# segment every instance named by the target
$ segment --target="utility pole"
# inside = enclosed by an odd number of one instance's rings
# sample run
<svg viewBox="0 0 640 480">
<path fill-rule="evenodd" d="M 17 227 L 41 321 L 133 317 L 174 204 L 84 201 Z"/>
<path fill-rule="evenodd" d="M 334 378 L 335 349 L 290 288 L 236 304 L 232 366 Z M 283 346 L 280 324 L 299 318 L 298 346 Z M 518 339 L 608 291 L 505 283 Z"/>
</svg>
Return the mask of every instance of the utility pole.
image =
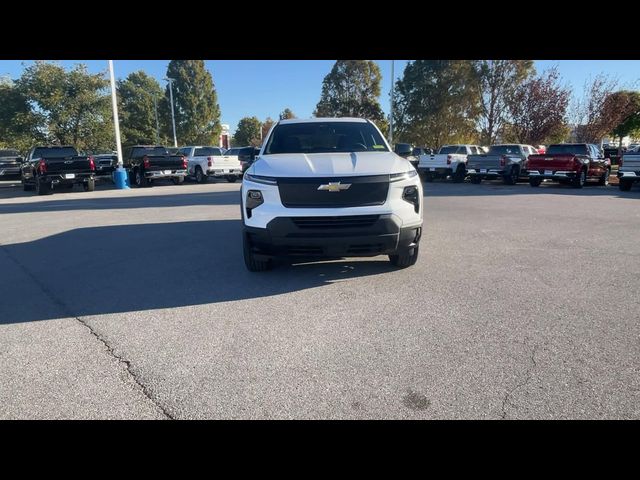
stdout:
<svg viewBox="0 0 640 480">
<path fill-rule="evenodd" d="M 155 117 L 156 125 L 156 145 L 160 145 L 159 128 L 158 112 L 157 107 L 157 98 L 154 94 L 153 98 L 154 102 Z"/>
<path fill-rule="evenodd" d="M 117 169 L 114 174 L 114 181 L 118 189 L 128 189 L 127 180 L 127 174 L 123 167 L 123 159 L 120 134 L 116 92 L 115 79 L 113 67 L 113 60 L 108 61 L 109 68 L 113 115 L 115 131 L 115 135 L 117 155 Z"/>
<path fill-rule="evenodd" d="M 390 106 L 390 110 L 389 143 L 393 149 L 393 121 L 394 99 L 394 59 L 391 62 L 391 75 Z"/>
<path fill-rule="evenodd" d="M 176 80 L 175 79 L 167 77 L 163 79 L 169 82 L 170 94 L 171 111 L 172 115 L 173 134 L 174 140 L 174 147 L 177 148 L 178 146 L 177 140 L 175 123 L 174 106 L 172 90 L 172 82 Z"/>
</svg>

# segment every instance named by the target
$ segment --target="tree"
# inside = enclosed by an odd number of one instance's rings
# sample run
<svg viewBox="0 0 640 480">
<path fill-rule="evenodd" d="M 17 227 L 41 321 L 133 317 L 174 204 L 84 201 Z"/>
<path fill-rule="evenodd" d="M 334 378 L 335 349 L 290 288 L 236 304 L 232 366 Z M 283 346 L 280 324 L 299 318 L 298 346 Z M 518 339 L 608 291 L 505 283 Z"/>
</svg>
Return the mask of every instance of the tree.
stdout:
<svg viewBox="0 0 640 480">
<path fill-rule="evenodd" d="M 508 100 L 514 93 L 516 88 L 528 77 L 534 73 L 533 60 L 482 60 L 476 62 L 480 95 L 480 108 L 479 123 L 482 144 L 489 145 L 493 144 L 500 133 L 504 124 L 508 119 Z"/>
<path fill-rule="evenodd" d="M 293 112 L 288 108 L 286 108 L 280 113 L 279 118 L 281 120 L 297 118 Z"/>
<path fill-rule="evenodd" d="M 261 145 L 260 134 L 261 123 L 257 117 L 253 116 L 254 117 L 245 117 L 240 120 L 234 135 L 233 144 L 236 146 L 245 146 L 250 145 L 257 146 Z"/>
<path fill-rule="evenodd" d="M 38 61 L 26 68 L 16 85 L 24 97 L 28 99 L 37 115 L 39 122 L 38 130 L 46 136 L 49 142 L 74 145 L 80 151 L 94 152 L 113 149 L 115 142 L 113 130 L 111 104 L 107 89 L 109 84 L 104 73 L 89 74 L 86 65 L 78 64 L 68 73 L 63 67 L 57 64 Z"/>
<path fill-rule="evenodd" d="M 630 91 L 619 91 L 610 95 L 605 102 L 604 107 L 605 115 L 613 116 L 617 116 L 618 124 L 609 133 L 611 133 L 620 139 L 620 145 L 624 136 L 631 135 L 635 136 L 640 135 L 640 92 Z"/>
<path fill-rule="evenodd" d="M 267 119 L 262 123 L 261 130 L 262 134 L 261 137 L 261 141 L 265 139 L 266 139 L 267 136 L 270 130 L 275 123 L 275 122 L 271 117 L 267 117 Z"/>
<path fill-rule="evenodd" d="M 557 68 L 553 68 L 535 77 L 530 78 L 518 86 L 509 100 L 508 105 L 511 121 L 505 134 L 506 140 L 532 145 L 554 143 L 563 139 L 568 134 L 567 119 L 567 108 L 569 103 L 570 93 L 569 89 L 560 85 L 560 78 Z"/>
<path fill-rule="evenodd" d="M 381 72 L 377 63 L 369 60 L 338 60 L 334 65 L 331 71 L 323 80 L 321 97 L 313 114 L 318 117 L 356 117 L 365 118 L 375 121 L 383 120 L 384 116 L 378 100 L 380 93 Z"/>
<path fill-rule="evenodd" d="M 211 74 L 207 71 L 203 60 L 171 60 L 167 69 L 167 77 L 173 78 L 173 96 L 177 139 L 182 144 L 190 144 L 217 145 L 221 131 L 220 110 L 216 92 Z M 162 114 L 165 136 L 173 138 L 169 84 L 165 89 L 165 95 L 160 107 Z"/>
<path fill-rule="evenodd" d="M 123 145 L 166 143 L 166 138 L 157 138 L 156 107 L 154 99 L 159 102 L 163 95 L 162 89 L 157 81 L 142 71 L 129 73 L 126 79 L 118 81 L 117 87 L 119 107 L 118 108 L 121 121 L 120 125 L 123 139 Z"/>
<path fill-rule="evenodd" d="M 13 82 L 4 82 L 0 87 L 0 148 L 14 148 L 24 153 L 36 142 L 45 140 L 44 134 L 38 130 L 38 125 L 40 120 L 38 116 L 32 109 L 26 97 L 15 87 Z"/>
<path fill-rule="evenodd" d="M 603 74 L 596 76 L 593 80 L 585 82 L 583 97 L 574 104 L 572 119 L 576 127 L 575 133 L 577 142 L 592 143 L 598 143 L 618 125 L 622 119 L 622 112 L 617 112 L 613 109 L 605 109 L 605 105 L 609 98 L 617 87 L 617 80 L 611 78 Z"/>
<path fill-rule="evenodd" d="M 480 103 L 478 87 L 477 72 L 471 62 L 454 60 L 417 60 L 408 64 L 403 73 L 403 77 L 397 81 L 394 96 L 394 135 L 399 141 L 436 148 L 448 143 L 462 143 L 473 142 L 477 136 L 475 128 L 480 110 Z"/>
</svg>

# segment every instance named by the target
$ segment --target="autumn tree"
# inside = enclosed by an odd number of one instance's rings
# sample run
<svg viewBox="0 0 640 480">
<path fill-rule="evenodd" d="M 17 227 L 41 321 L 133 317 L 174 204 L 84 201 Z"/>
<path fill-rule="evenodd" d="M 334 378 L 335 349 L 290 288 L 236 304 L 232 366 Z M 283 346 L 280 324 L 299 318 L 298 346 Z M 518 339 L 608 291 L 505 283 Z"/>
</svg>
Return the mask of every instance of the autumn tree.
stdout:
<svg viewBox="0 0 640 480">
<path fill-rule="evenodd" d="M 331 71 L 323 80 L 321 97 L 313 114 L 317 117 L 356 117 L 369 119 L 373 121 L 379 121 L 385 118 L 378 100 L 381 92 L 381 74 L 380 69 L 376 62 L 368 60 L 337 60 Z"/>
<path fill-rule="evenodd" d="M 271 117 L 267 117 L 267 119 L 262 123 L 261 128 L 261 132 L 262 132 L 261 136 L 261 140 L 265 139 L 267 136 L 270 130 L 275 123 L 275 122 Z"/>
<path fill-rule="evenodd" d="M 417 60 L 406 65 L 402 78 L 397 81 L 394 96 L 394 135 L 399 141 L 436 148 L 448 143 L 464 143 L 476 141 L 476 126 L 480 109 L 480 95 L 478 86 L 477 71 L 471 61 L 447 60 Z"/>
<path fill-rule="evenodd" d="M 505 133 L 506 140 L 521 143 L 534 145 L 558 142 L 568 135 L 567 120 L 567 111 L 570 95 L 570 90 L 560 84 L 560 78 L 557 68 L 553 68 L 525 81 L 516 88 L 508 103 L 509 113 L 511 120 Z"/>
<path fill-rule="evenodd" d="M 576 127 L 575 135 L 577 142 L 592 143 L 599 143 L 607 135 L 621 122 L 624 112 L 617 112 L 613 109 L 604 107 L 608 102 L 610 107 L 616 103 L 608 100 L 614 92 L 618 84 L 617 80 L 604 74 L 600 74 L 585 83 L 582 97 L 573 104 L 572 120 Z"/>
<path fill-rule="evenodd" d="M 260 135 L 261 123 L 257 117 L 253 116 L 254 117 L 245 117 L 240 120 L 236 129 L 233 139 L 233 144 L 236 146 L 245 146 L 249 145 L 258 146 L 261 144 Z"/>
<path fill-rule="evenodd" d="M 480 130 L 480 141 L 486 145 L 494 144 L 504 124 L 509 118 L 508 103 L 518 86 L 525 80 L 534 73 L 533 60 L 482 60 L 476 62 L 477 76 L 480 94 L 479 98 L 480 102 L 479 126 Z"/>
<path fill-rule="evenodd" d="M 297 118 L 291 109 L 287 108 L 285 108 L 279 115 L 279 119 L 282 120 Z"/>
<path fill-rule="evenodd" d="M 124 145 L 142 144 L 167 143 L 167 138 L 159 138 L 157 130 L 156 106 L 163 96 L 163 92 L 158 82 L 142 71 L 129 73 L 126 79 L 118 81 L 117 88 L 119 107 L 118 107 L 121 123 L 122 141 Z"/>
<path fill-rule="evenodd" d="M 180 144 L 203 145 L 217 144 L 221 132 L 220 111 L 216 91 L 211 73 L 205 68 L 204 60 L 170 60 L 167 70 L 167 77 L 173 79 L 173 97 L 177 139 Z M 164 134 L 168 137 L 173 138 L 171 118 L 170 92 L 168 84 L 165 89 L 165 94 L 160 106 L 161 110 L 164 129 Z"/>
<path fill-rule="evenodd" d="M 622 139 L 626 136 L 631 135 L 636 136 L 640 135 L 640 92 L 632 91 L 620 91 L 609 95 L 603 106 L 604 113 L 603 115 L 609 118 L 616 117 L 618 123 L 609 133 L 620 139 L 620 144 L 622 144 Z"/>
</svg>

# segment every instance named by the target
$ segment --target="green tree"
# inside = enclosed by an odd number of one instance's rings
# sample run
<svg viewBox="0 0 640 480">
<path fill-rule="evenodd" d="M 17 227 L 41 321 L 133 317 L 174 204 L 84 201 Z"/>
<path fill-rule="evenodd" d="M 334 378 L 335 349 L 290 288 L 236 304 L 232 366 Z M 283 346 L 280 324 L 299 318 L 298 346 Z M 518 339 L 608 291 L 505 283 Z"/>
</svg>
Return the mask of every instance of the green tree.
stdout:
<svg viewBox="0 0 640 480">
<path fill-rule="evenodd" d="M 257 117 L 253 116 L 254 117 L 245 117 L 240 120 L 236 129 L 233 139 L 234 146 L 245 146 L 249 145 L 258 146 L 261 144 L 260 135 L 261 123 Z"/>
<path fill-rule="evenodd" d="M 14 86 L 13 82 L 3 82 L 0 86 L 0 148 L 14 148 L 24 153 L 32 147 L 34 143 L 45 141 L 45 135 L 37 129 L 40 121 L 39 117 L 32 109 L 26 97 Z"/>
<path fill-rule="evenodd" d="M 417 60 L 406 65 L 402 78 L 397 81 L 394 91 L 394 137 L 399 141 L 436 148 L 449 143 L 464 143 L 476 141 L 477 136 L 476 126 L 480 110 L 480 95 L 478 85 L 477 72 L 472 62 L 455 60 Z"/>
<path fill-rule="evenodd" d="M 282 120 L 297 118 L 291 109 L 287 108 L 285 108 L 279 115 L 279 119 Z"/>
<path fill-rule="evenodd" d="M 479 84 L 480 98 L 480 112 L 479 119 L 480 137 L 482 144 L 489 145 L 493 144 L 500 133 L 504 124 L 508 119 L 508 101 L 520 84 L 535 72 L 532 60 L 481 60 L 476 62 L 477 76 Z"/>
<path fill-rule="evenodd" d="M 159 102 L 162 98 L 163 92 L 158 82 L 142 71 L 129 73 L 126 79 L 118 81 L 117 85 L 118 101 L 119 105 L 118 109 L 121 121 L 120 125 L 122 134 L 122 145 L 166 143 L 168 138 L 157 138 L 156 119 L 156 106 L 154 101 Z"/>
<path fill-rule="evenodd" d="M 509 111 L 511 120 L 505 140 L 532 145 L 554 143 L 564 139 L 568 135 L 567 118 L 567 109 L 570 97 L 570 90 L 560 84 L 559 74 L 557 68 L 553 68 L 529 79 L 518 86 L 509 101 Z"/>
<path fill-rule="evenodd" d="M 205 67 L 204 60 L 170 60 L 167 70 L 167 77 L 173 79 L 173 94 L 176 129 L 176 133 L 179 144 L 190 144 L 217 145 L 221 131 L 220 112 L 216 91 L 211 73 Z M 160 107 L 162 114 L 164 133 L 168 137 L 173 139 L 169 84 L 165 89 L 165 95 Z"/>
<path fill-rule="evenodd" d="M 44 133 L 49 142 L 74 145 L 80 151 L 94 152 L 113 149 L 115 141 L 114 137 L 111 106 L 107 80 L 104 73 L 89 74 L 85 64 L 78 64 L 68 72 L 59 64 L 37 61 L 34 65 L 28 66 L 15 84 L 24 97 L 28 99 L 37 114 L 40 124 L 38 129 Z"/>
<path fill-rule="evenodd" d="M 640 136 L 640 92 L 632 91 L 620 91 L 612 94 L 605 103 L 604 110 L 611 112 L 611 116 L 617 116 L 618 124 L 612 129 L 611 133 L 620 139 L 620 145 L 624 136 Z"/>
<path fill-rule="evenodd" d="M 369 60 L 338 60 L 334 65 L 331 71 L 323 80 L 321 97 L 313 114 L 318 117 L 356 117 L 365 118 L 375 121 L 383 120 L 384 116 L 378 100 L 381 90 L 381 73 L 377 63 Z"/>
</svg>

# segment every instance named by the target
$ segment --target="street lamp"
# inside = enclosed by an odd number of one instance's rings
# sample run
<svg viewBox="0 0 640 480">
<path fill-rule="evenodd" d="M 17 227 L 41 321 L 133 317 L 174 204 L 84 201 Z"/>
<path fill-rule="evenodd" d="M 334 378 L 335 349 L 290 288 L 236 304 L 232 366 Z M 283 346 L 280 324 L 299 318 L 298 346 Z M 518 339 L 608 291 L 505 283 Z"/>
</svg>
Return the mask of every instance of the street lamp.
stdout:
<svg viewBox="0 0 640 480">
<path fill-rule="evenodd" d="M 153 96 L 156 125 L 156 145 L 160 145 L 159 128 L 158 112 L 157 107 L 157 96 L 154 94 Z"/>
<path fill-rule="evenodd" d="M 127 174 L 123 167 L 123 160 L 121 144 L 117 103 L 115 80 L 113 66 L 113 60 L 108 61 L 109 68 L 112 104 L 115 133 L 117 155 L 118 160 L 117 163 L 117 168 L 114 174 L 114 181 L 118 189 L 128 189 L 127 180 Z"/>
<path fill-rule="evenodd" d="M 175 119 L 174 110 L 174 106 L 172 90 L 172 82 L 176 80 L 174 79 L 169 77 L 165 77 L 164 80 L 169 82 L 170 94 L 171 111 L 172 117 L 173 132 L 174 142 L 174 147 L 177 148 L 178 146 L 176 134 Z"/>
</svg>

